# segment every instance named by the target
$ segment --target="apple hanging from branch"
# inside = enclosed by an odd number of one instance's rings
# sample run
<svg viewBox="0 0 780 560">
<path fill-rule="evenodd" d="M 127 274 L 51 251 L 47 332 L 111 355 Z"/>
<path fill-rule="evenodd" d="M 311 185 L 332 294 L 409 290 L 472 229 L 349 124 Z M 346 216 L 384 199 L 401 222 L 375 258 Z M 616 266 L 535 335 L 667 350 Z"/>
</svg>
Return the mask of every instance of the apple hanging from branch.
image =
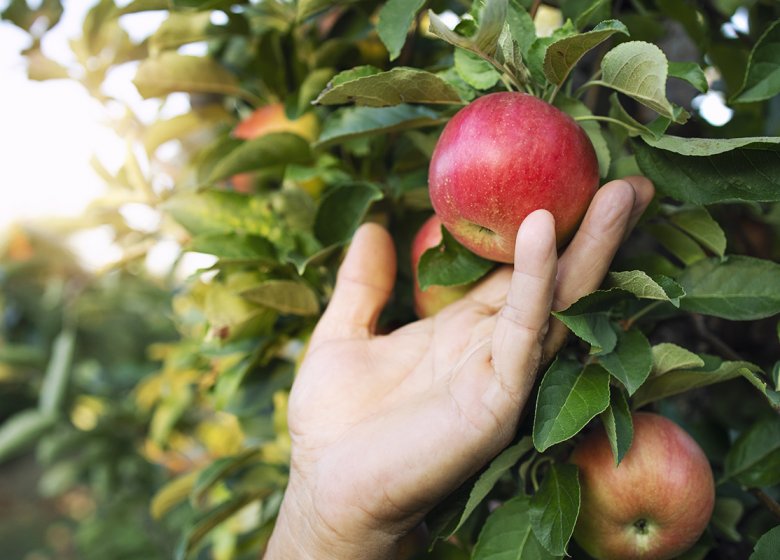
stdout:
<svg viewBox="0 0 780 560">
<path fill-rule="evenodd" d="M 575 540 L 596 560 L 669 560 L 689 549 L 703 533 L 712 514 L 715 496 L 713 476 L 707 457 L 690 435 L 672 421 L 657 414 L 636 413 L 632 416 L 634 433 L 632 447 L 617 467 L 606 433 L 603 429 L 594 430 L 578 443 L 569 460 L 578 466 L 582 495 L 580 512 L 574 534 Z"/>
</svg>

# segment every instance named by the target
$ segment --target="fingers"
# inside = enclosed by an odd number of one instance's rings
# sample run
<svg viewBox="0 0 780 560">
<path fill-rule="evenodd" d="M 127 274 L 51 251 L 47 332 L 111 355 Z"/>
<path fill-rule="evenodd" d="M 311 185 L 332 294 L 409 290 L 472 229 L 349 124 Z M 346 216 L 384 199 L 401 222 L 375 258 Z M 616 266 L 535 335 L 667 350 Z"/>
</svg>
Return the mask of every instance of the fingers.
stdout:
<svg viewBox="0 0 780 560">
<path fill-rule="evenodd" d="M 597 289 L 603 280 L 621 242 L 630 232 L 652 199 L 654 192 L 652 183 L 644 177 L 635 176 L 613 181 L 603 186 L 595 196 L 577 233 L 559 261 L 558 280 L 552 309 L 558 311 L 567 308 L 579 298 Z M 544 347 L 545 360 L 550 358 L 563 344 L 568 332 L 565 326 L 557 320 L 553 320 Z"/>
<path fill-rule="evenodd" d="M 533 374 L 537 368 L 541 353 L 541 345 L 548 325 L 553 296 L 557 266 L 557 260 L 554 219 L 550 213 L 543 209 L 529 215 L 523 222 L 518 233 L 515 250 L 515 263 L 505 304 L 499 313 L 493 337 L 492 348 L 493 365 L 500 384 L 511 396 L 520 401 L 524 400 L 533 383 Z"/>
<path fill-rule="evenodd" d="M 332 298 L 312 337 L 312 344 L 318 344 L 326 340 L 337 339 L 367 337 L 374 333 L 377 320 L 393 289 L 396 271 L 396 256 L 393 242 L 388 232 L 377 224 L 368 223 L 361 226 L 356 232 L 338 273 L 336 284 Z"/>
</svg>

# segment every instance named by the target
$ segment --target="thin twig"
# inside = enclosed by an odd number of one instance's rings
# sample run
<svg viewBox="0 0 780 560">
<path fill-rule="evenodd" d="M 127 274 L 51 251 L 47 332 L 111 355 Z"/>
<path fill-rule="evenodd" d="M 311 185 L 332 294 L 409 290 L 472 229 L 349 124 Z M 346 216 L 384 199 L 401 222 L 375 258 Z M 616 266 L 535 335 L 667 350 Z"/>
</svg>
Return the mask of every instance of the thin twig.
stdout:
<svg viewBox="0 0 780 560">
<path fill-rule="evenodd" d="M 696 314 L 692 314 L 691 318 L 698 334 L 715 349 L 725 357 L 731 360 L 742 361 L 741 356 L 720 338 L 708 329 L 703 316 Z"/>
<path fill-rule="evenodd" d="M 759 488 L 750 488 L 749 491 L 780 521 L 780 505 L 774 499 Z"/>
<path fill-rule="evenodd" d="M 541 0 L 534 0 L 534 1 L 530 9 L 529 14 L 530 15 L 533 20 L 541 4 Z"/>
</svg>

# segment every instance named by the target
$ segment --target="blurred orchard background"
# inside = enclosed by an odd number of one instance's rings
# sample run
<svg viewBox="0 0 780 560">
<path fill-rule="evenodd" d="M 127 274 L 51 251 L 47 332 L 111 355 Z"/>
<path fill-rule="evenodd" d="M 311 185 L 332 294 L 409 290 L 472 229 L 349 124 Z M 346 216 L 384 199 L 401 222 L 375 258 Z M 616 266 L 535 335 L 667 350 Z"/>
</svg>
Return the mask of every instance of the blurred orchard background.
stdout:
<svg viewBox="0 0 780 560">
<path fill-rule="evenodd" d="M 366 63 L 389 68 L 388 53 L 374 30 L 381 1 L 312 16 L 333 2 L 146 0 L 0 0 L 0 435 L 0 560 L 151 559 L 192 556 L 224 559 L 256 557 L 270 530 L 284 488 L 289 448 L 285 422 L 287 394 L 297 359 L 331 287 L 339 251 L 372 202 L 384 196 L 372 218 L 393 223 L 402 247 L 430 211 L 425 182 L 427 163 L 437 135 L 412 129 L 397 145 L 385 138 L 404 127 L 377 128 L 370 140 L 351 130 L 328 138 L 338 151 L 311 152 L 287 137 L 279 150 L 287 171 L 269 165 L 257 179 L 255 202 L 244 205 L 224 182 L 198 190 L 237 143 L 229 131 L 254 107 L 270 101 L 285 101 L 289 114 L 310 111 L 310 103 L 336 72 Z M 727 90 L 739 90 L 748 54 L 757 37 L 750 20 L 777 11 L 772 2 L 708 1 L 708 24 L 679 17 L 682 24 L 667 25 L 673 2 L 645 17 L 630 11 L 631 30 L 651 41 L 663 37 L 681 60 L 704 58 L 696 45 L 725 45 L 718 63 L 705 68 L 709 91 L 674 100 L 695 113 L 700 136 L 777 135 L 778 99 L 735 109 L 725 103 Z M 752 205 L 732 214 L 721 212 L 732 249 L 769 260 L 777 260 L 777 207 Z M 217 61 L 231 73 L 205 63 L 193 70 L 171 64 L 166 72 L 200 79 L 159 86 L 154 79 L 143 81 L 144 97 L 133 82 L 140 66 L 162 52 Z M 745 382 L 722 390 L 707 419 L 730 416 L 732 435 L 771 413 L 764 400 L 736 412 L 729 399 L 759 402 Z M 423 68 L 451 58 L 451 48 L 413 25 L 418 48 L 401 53 L 402 63 Z M 732 341 L 756 331 L 748 358 L 769 370 L 779 354 L 774 322 L 730 334 Z M 383 321 L 392 327 L 412 319 L 410 272 L 401 248 L 401 295 Z M 376 181 L 386 171 L 389 177 L 382 193 L 362 182 L 329 206 L 320 203 L 320 194 L 344 180 Z M 735 526 L 745 512 L 761 509 L 741 495 L 725 503 L 726 534 L 739 541 Z M 751 544 L 771 525 L 764 510 L 745 516 L 741 532 Z M 466 8 L 456 3 L 434 2 L 445 21 L 453 25 Z M 692 344 L 689 328 L 675 322 L 662 334 L 672 341 Z M 723 459 L 725 426 L 699 432 L 713 436 L 709 451 Z M 315 205 L 319 214 L 348 217 L 340 231 L 314 223 Z M 562 23 L 560 11 L 550 10 L 536 28 L 540 36 Z M 421 109 L 406 119 L 440 126 L 442 116 Z M 449 73 L 464 99 L 478 93 Z M 296 25 L 296 7 L 310 20 Z M 719 350 L 717 336 L 704 350 Z M 695 246 L 694 260 L 706 252 Z M 630 7 L 655 2 L 625 2 Z"/>
</svg>

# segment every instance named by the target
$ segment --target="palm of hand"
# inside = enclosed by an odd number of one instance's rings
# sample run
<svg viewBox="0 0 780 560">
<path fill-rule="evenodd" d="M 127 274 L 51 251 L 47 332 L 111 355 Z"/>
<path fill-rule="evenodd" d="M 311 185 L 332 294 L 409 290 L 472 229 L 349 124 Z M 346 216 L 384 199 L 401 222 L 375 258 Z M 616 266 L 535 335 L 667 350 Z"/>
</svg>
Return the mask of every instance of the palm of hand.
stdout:
<svg viewBox="0 0 780 560">
<path fill-rule="evenodd" d="M 505 446 L 513 434 L 524 396 L 502 387 L 501 377 L 497 376 L 491 358 L 492 336 L 498 317 L 498 308 L 468 297 L 431 319 L 417 322 L 384 337 L 326 341 L 312 348 L 299 374 L 300 381 L 291 400 L 290 426 L 295 450 L 294 464 L 309 472 L 324 495 L 319 501 L 321 517 L 328 520 L 349 510 L 361 515 L 368 513 L 381 528 L 403 521 L 406 525 L 420 520 L 408 517 L 409 511 L 425 511 Z M 507 274 L 501 274 L 492 284 L 508 283 Z M 531 387 L 533 370 L 527 372 L 528 383 L 523 392 Z"/>
</svg>

